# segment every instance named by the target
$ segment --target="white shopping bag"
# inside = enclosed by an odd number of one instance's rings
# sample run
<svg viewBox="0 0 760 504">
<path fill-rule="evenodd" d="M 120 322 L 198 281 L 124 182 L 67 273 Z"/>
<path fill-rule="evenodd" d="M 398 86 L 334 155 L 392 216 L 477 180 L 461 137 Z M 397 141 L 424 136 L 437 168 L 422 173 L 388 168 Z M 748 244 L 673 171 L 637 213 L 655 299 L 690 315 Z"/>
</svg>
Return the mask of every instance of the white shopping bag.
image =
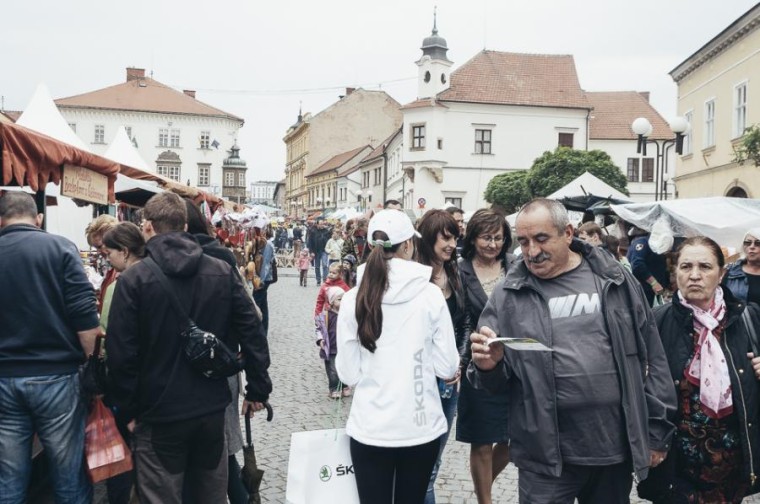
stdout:
<svg viewBox="0 0 760 504">
<path fill-rule="evenodd" d="M 296 432 L 291 435 L 286 494 L 286 501 L 290 504 L 359 504 L 359 501 L 350 453 L 349 438 L 343 429 L 329 429 L 316 431 Z"/>
</svg>

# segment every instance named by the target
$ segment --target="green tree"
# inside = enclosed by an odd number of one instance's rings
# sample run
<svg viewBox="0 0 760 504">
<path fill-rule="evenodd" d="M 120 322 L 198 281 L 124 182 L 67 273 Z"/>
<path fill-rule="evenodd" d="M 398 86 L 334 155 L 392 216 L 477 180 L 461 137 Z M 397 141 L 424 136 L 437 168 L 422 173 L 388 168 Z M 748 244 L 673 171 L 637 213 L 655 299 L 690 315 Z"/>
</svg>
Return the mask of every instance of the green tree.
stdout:
<svg viewBox="0 0 760 504">
<path fill-rule="evenodd" d="M 606 152 L 600 150 L 584 151 L 559 146 L 555 151 L 545 151 L 541 157 L 536 159 L 528 173 L 526 182 L 531 197 L 544 197 L 558 190 L 587 171 L 616 189 L 627 195 L 627 179 Z"/>
<path fill-rule="evenodd" d="M 745 129 L 744 134 L 739 144 L 734 148 L 734 161 L 741 165 L 748 161 L 752 162 L 756 167 L 760 167 L 760 125 L 757 124 Z"/>
<path fill-rule="evenodd" d="M 489 183 L 485 191 L 484 198 L 493 205 L 502 207 L 508 213 L 514 213 L 523 205 L 532 199 L 527 183 L 528 173 L 527 169 L 518 171 L 512 171 L 495 176 Z"/>
</svg>

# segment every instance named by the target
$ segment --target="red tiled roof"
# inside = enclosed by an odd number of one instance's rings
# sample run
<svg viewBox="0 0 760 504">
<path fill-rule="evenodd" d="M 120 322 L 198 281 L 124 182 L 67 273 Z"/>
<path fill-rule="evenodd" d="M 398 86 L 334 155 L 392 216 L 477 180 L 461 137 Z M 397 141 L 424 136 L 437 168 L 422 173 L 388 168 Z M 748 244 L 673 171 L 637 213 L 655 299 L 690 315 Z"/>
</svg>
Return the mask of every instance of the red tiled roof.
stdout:
<svg viewBox="0 0 760 504">
<path fill-rule="evenodd" d="M 381 156 L 385 149 L 398 134 L 400 134 L 403 128 L 400 128 L 395 131 L 387 138 L 382 142 L 373 150 L 365 157 L 359 162 L 364 163 L 375 159 Z"/>
<path fill-rule="evenodd" d="M 438 94 L 438 100 L 443 101 L 535 106 L 588 109 L 590 106 L 579 83 L 573 57 L 572 55 L 547 55 L 514 53 L 484 50 L 453 72 L 450 77 L 450 88 Z"/>
<path fill-rule="evenodd" d="M 219 117 L 244 122 L 241 118 L 215 108 L 155 80 L 146 77 L 141 79 L 134 79 L 126 82 L 87 93 L 55 100 L 56 105 L 67 107 L 166 113 Z"/>
<path fill-rule="evenodd" d="M 437 100 L 432 99 L 428 98 L 423 98 L 404 105 L 401 110 L 421 108 L 434 107 L 438 107 L 449 108 Z"/>
<path fill-rule="evenodd" d="M 355 157 L 364 151 L 372 149 L 371 145 L 364 145 L 349 151 L 338 154 L 329 159 L 307 175 L 307 177 L 324 173 L 333 170 L 337 170 L 350 161 Z"/>
<path fill-rule="evenodd" d="M 599 140 L 634 140 L 638 137 L 631 131 L 631 125 L 636 118 L 645 117 L 653 125 L 653 131 L 649 138 L 656 139 L 668 139 L 674 136 L 668 124 L 642 93 L 634 91 L 621 91 L 617 92 L 586 92 L 587 97 L 593 108 L 589 124 L 589 138 Z"/>
<path fill-rule="evenodd" d="M 0 111 L 0 115 L 1 114 L 8 118 L 13 123 L 17 122 L 22 113 L 22 111 L 14 111 L 6 110 L 4 111 Z"/>
</svg>

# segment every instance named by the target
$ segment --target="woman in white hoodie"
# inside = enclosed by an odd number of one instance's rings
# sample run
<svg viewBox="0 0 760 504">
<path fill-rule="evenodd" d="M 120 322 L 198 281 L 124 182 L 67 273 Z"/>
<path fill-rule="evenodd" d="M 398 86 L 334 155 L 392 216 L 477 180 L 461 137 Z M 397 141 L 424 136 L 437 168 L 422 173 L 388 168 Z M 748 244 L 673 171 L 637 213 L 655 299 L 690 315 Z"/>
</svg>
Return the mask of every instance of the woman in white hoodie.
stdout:
<svg viewBox="0 0 760 504">
<path fill-rule="evenodd" d="M 447 431 L 447 423 L 443 413 L 436 378 L 452 379 L 460 363 L 451 320 L 443 293 L 430 281 L 432 269 L 411 261 L 414 251 L 413 237 L 418 235 L 407 215 L 397 210 L 384 210 L 377 213 L 369 223 L 368 242 L 372 249 L 367 262 L 358 269 L 357 287 L 344 294 L 338 321 L 336 367 L 341 381 L 354 388 L 354 397 L 346 428 L 351 440 L 351 451 L 361 504 L 419 504 L 424 500 L 427 486 L 438 452 L 440 436 Z"/>
</svg>

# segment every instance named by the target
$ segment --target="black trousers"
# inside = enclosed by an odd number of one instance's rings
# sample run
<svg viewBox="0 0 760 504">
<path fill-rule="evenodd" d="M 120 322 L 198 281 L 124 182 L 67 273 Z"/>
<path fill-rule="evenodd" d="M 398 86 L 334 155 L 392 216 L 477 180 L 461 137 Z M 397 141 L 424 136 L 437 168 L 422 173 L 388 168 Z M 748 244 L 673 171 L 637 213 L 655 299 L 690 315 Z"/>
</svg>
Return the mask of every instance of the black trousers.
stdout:
<svg viewBox="0 0 760 504">
<path fill-rule="evenodd" d="M 630 460 L 619 464 L 604 466 L 584 466 L 568 464 L 564 464 L 562 474 L 558 477 L 534 473 L 521 469 L 518 474 L 519 484 L 519 504 L 572 504 L 577 497 L 579 504 L 629 504 L 632 485 L 632 466 Z"/>
<path fill-rule="evenodd" d="M 364 504 L 420 504 L 424 501 L 429 479 L 439 451 L 440 438 L 422 445 L 392 448 L 369 446 L 350 439 L 350 448 L 360 502 Z"/>
<path fill-rule="evenodd" d="M 268 285 L 266 285 L 257 290 L 253 291 L 253 298 L 260 310 L 262 314 L 262 324 L 264 327 L 265 335 L 269 336 L 268 335 L 269 320 L 268 299 L 267 293 Z"/>
<path fill-rule="evenodd" d="M 326 373 L 328 380 L 329 391 L 332 392 L 337 391 L 341 383 L 338 376 L 335 363 L 335 357 L 334 355 L 324 361 Z"/>
</svg>

